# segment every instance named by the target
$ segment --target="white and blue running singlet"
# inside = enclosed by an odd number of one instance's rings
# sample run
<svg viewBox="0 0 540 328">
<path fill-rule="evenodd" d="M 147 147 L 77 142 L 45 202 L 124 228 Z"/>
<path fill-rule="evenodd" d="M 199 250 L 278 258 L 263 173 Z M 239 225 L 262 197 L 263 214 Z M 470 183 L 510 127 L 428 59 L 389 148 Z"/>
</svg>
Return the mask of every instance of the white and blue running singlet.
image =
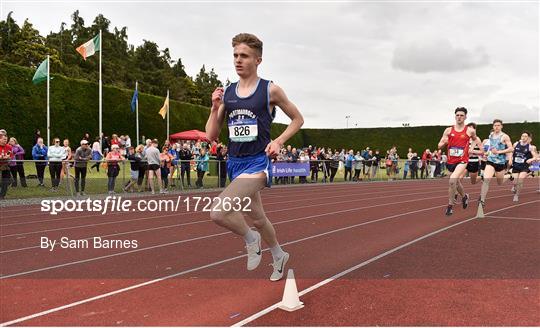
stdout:
<svg viewBox="0 0 540 328">
<path fill-rule="evenodd" d="M 242 174 L 252 174 L 264 172 L 267 178 L 267 186 L 271 186 L 272 172 L 272 164 L 265 152 L 266 147 L 270 142 L 270 130 L 271 124 L 275 115 L 275 108 L 270 109 L 270 81 L 259 79 L 254 90 L 250 95 L 244 97 L 238 96 L 238 83 L 233 83 L 225 90 L 223 99 L 229 132 L 229 159 L 227 162 L 227 170 L 230 180 L 232 181 Z"/>
<path fill-rule="evenodd" d="M 497 136 L 495 136 L 492 132 L 489 136 L 489 148 L 490 150 L 487 157 L 487 161 L 491 162 L 495 164 L 505 164 L 506 162 L 506 154 L 493 154 L 490 149 L 496 149 L 499 151 L 505 150 L 507 148 L 505 143 L 502 142 L 503 133 L 501 133 Z"/>
<path fill-rule="evenodd" d="M 253 92 L 245 97 L 238 96 L 238 82 L 232 84 L 225 89 L 223 100 L 226 112 L 226 116 L 229 132 L 229 156 L 236 157 L 241 157 L 252 156 L 264 152 L 266 147 L 270 142 L 270 130 L 271 124 L 275 115 L 275 111 L 272 107 L 272 113 L 271 115 L 269 102 L 270 94 L 270 80 L 259 79 Z"/>
</svg>

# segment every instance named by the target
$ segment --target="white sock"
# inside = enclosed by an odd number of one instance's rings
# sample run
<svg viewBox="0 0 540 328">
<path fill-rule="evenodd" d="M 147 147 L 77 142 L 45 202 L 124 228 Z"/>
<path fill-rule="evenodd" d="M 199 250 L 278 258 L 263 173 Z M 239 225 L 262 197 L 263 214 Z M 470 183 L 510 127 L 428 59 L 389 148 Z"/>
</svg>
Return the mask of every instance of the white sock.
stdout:
<svg viewBox="0 0 540 328">
<path fill-rule="evenodd" d="M 246 244 L 250 244 L 255 242 L 256 240 L 257 242 L 257 235 L 254 230 L 249 229 L 248 231 L 243 237 L 246 243 Z"/>
<path fill-rule="evenodd" d="M 284 252 L 280 246 L 281 245 L 277 244 L 276 245 L 270 248 L 271 253 L 274 261 L 278 260 L 282 257 L 283 257 L 285 253 Z"/>
</svg>

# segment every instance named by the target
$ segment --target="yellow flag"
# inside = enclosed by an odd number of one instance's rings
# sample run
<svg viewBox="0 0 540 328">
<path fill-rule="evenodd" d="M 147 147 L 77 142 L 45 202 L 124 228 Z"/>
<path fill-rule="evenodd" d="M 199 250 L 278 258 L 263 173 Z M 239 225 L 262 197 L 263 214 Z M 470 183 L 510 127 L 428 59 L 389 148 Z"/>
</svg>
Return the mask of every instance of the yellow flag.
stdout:
<svg viewBox="0 0 540 328">
<path fill-rule="evenodd" d="M 166 116 L 169 108 L 169 96 L 168 93 L 163 106 L 159 111 L 159 114 L 165 119 Z"/>
</svg>

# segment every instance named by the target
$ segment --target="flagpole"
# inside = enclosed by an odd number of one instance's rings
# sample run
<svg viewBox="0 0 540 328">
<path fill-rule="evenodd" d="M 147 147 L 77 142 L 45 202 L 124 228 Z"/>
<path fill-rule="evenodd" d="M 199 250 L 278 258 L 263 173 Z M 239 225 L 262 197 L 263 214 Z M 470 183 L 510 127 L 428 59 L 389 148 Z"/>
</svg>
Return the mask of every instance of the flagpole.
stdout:
<svg viewBox="0 0 540 328">
<path fill-rule="evenodd" d="M 50 57 L 51 56 L 47 55 L 47 146 L 51 145 L 50 144 Z"/>
<path fill-rule="evenodd" d="M 99 41 L 100 39 L 99 46 L 99 98 L 99 130 L 100 146 L 102 146 L 102 93 L 102 45 L 103 41 L 102 36 L 102 32 L 100 29 L 99 34 Z"/>
<path fill-rule="evenodd" d="M 170 103 L 169 94 L 169 90 L 167 90 L 167 97 L 168 101 L 167 112 L 167 133 L 166 140 L 170 139 L 169 138 L 169 111 Z"/>
<path fill-rule="evenodd" d="M 136 144 L 138 145 L 140 141 L 139 136 L 139 125 L 138 108 L 138 81 L 136 81 L 136 87 L 135 89 L 137 93 L 136 104 L 136 140 L 137 140 Z"/>
</svg>

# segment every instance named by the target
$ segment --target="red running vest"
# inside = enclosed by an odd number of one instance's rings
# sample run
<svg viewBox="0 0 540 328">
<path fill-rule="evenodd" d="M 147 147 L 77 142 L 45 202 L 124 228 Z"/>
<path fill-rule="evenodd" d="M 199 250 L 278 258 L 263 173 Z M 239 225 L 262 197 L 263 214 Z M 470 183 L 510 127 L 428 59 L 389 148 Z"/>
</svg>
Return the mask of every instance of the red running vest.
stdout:
<svg viewBox="0 0 540 328">
<path fill-rule="evenodd" d="M 448 137 L 448 159 L 447 163 L 449 164 L 468 163 L 469 157 L 469 144 L 470 138 L 467 133 L 468 126 L 465 126 L 463 130 L 459 132 L 455 130 L 455 126 L 452 126 L 450 133 Z"/>
</svg>

